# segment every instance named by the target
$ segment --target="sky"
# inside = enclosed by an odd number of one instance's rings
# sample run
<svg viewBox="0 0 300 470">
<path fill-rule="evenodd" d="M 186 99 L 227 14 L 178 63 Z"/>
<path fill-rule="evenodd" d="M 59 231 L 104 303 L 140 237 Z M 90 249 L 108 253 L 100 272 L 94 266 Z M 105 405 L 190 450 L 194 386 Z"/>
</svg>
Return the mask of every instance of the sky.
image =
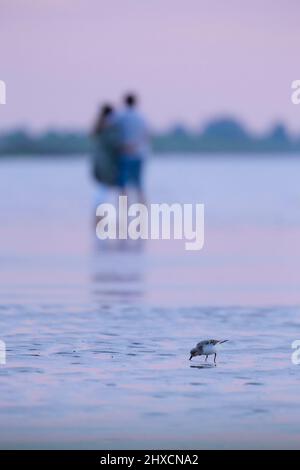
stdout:
<svg viewBox="0 0 300 470">
<path fill-rule="evenodd" d="M 89 128 L 99 104 L 105 101 L 112 101 L 118 105 L 125 91 L 136 91 L 141 99 L 141 105 L 153 128 L 164 129 L 176 123 L 184 123 L 199 130 L 209 120 L 218 116 L 230 116 L 240 119 L 250 131 L 264 132 L 276 122 L 283 121 L 291 131 L 300 133 L 300 107 L 291 103 L 291 82 L 300 78 L 299 55 L 300 33 L 300 0 L 155 0 L 0 0 L 0 79 L 5 81 L 7 89 L 7 105 L 0 105 L 0 130 L 20 126 L 41 130 L 48 128 Z"/>
</svg>

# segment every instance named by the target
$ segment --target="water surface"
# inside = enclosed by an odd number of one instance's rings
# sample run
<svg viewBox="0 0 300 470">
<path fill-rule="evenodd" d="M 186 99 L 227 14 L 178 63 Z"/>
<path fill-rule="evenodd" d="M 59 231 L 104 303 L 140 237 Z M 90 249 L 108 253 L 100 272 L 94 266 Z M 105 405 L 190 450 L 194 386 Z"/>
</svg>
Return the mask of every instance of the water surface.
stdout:
<svg viewBox="0 0 300 470">
<path fill-rule="evenodd" d="M 1 423 L 0 447 L 25 448 L 217 448 L 272 447 L 297 448 L 300 436 L 300 413 L 297 395 L 299 368 L 291 363 L 291 342 L 298 338 L 300 297 L 299 280 L 300 191 L 298 181 L 300 161 L 292 158 L 177 158 L 167 157 L 150 161 L 147 176 L 147 192 L 152 202 L 200 202 L 205 204 L 205 248 L 200 252 L 186 252 L 183 242 L 153 242 L 103 245 L 96 241 L 93 230 L 93 194 L 85 160 L 3 160 L 0 165 L 1 262 L 0 279 L 0 339 L 7 343 L 7 364 L 0 366 L 1 397 L 0 414 Z M 229 339 L 219 356 L 217 366 L 206 366 L 201 358 L 188 362 L 188 353 L 198 340 L 212 337 Z"/>
</svg>

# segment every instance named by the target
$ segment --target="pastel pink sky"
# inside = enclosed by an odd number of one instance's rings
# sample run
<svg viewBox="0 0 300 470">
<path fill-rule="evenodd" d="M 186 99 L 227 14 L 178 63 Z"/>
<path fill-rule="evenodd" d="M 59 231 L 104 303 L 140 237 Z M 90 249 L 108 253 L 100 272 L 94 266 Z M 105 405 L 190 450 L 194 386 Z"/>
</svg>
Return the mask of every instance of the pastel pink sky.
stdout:
<svg viewBox="0 0 300 470">
<path fill-rule="evenodd" d="M 300 107 L 291 103 L 291 81 L 300 78 L 299 55 L 300 33 L 300 0 L 49 0 L 0 0 L 0 78 L 7 83 L 7 105 L 0 107 L 0 123 L 1 129 L 24 124 L 33 129 L 42 129 L 48 126 L 69 128 L 88 127 L 100 102 L 108 99 L 117 103 L 125 90 L 136 90 L 142 98 L 143 107 L 155 129 L 180 121 L 197 128 L 213 117 L 225 114 L 240 118 L 251 130 L 263 131 L 276 121 L 283 120 L 292 131 L 300 131 Z"/>
</svg>

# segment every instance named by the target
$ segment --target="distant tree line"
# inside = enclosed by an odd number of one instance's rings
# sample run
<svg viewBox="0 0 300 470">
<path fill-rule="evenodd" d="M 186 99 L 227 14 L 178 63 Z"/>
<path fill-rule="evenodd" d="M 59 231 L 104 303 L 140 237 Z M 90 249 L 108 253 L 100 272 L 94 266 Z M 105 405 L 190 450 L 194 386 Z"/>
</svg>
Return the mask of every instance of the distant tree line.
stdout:
<svg viewBox="0 0 300 470">
<path fill-rule="evenodd" d="M 267 133 L 263 135 L 250 134 L 238 121 L 226 118 L 214 120 L 207 124 L 201 132 L 191 131 L 182 125 L 178 125 L 165 132 L 152 134 L 152 148 L 154 152 L 161 153 L 259 153 L 281 153 L 300 152 L 300 135 L 297 139 L 291 137 L 283 124 L 277 124 Z M 84 154 L 92 151 L 92 142 L 89 134 L 81 131 L 73 131 L 73 132 L 58 130 L 47 131 L 40 134 L 33 134 L 25 130 L 20 129 L 0 134 L 0 156 L 17 155 L 67 155 Z"/>
</svg>

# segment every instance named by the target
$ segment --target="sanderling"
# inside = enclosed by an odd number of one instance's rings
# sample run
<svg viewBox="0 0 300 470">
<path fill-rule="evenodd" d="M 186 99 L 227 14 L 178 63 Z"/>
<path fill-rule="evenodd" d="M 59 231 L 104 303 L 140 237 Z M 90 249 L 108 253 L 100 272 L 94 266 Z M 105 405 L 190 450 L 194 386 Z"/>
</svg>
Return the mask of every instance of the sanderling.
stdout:
<svg viewBox="0 0 300 470">
<path fill-rule="evenodd" d="M 208 357 L 208 356 L 214 354 L 214 363 L 216 363 L 216 358 L 218 350 L 218 346 L 223 343 L 227 342 L 229 340 L 220 340 L 222 341 L 212 339 L 210 340 L 204 340 L 198 343 L 190 352 L 190 356 L 189 360 L 196 356 L 205 355 L 206 357 L 206 362 Z"/>
</svg>

